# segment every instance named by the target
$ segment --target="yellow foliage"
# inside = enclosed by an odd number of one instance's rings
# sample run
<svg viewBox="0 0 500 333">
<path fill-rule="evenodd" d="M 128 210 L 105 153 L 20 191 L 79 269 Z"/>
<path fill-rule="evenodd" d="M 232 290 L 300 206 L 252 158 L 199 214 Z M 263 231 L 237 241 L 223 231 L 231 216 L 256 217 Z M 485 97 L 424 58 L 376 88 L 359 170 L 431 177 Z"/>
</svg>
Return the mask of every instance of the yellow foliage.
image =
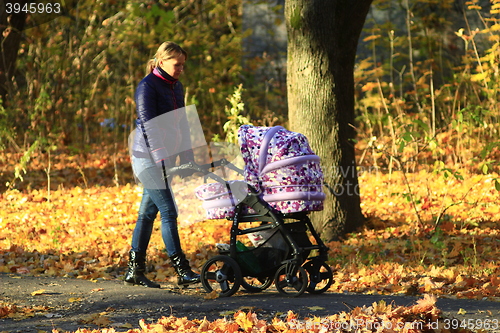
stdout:
<svg viewBox="0 0 500 333">
<path fill-rule="evenodd" d="M 484 175 L 464 169 L 453 170 L 464 178 L 456 178 L 452 172 L 445 178 L 442 173 L 422 170 L 411 173 L 396 171 L 385 173 L 370 170 L 360 173 L 361 207 L 368 220 L 366 228 L 348 236 L 345 240 L 329 243 L 329 261 L 335 273 L 331 292 L 359 292 L 385 294 L 409 294 L 428 293 L 472 298 L 487 297 L 494 299 L 500 297 L 500 272 L 497 255 L 500 251 L 499 244 L 490 240 L 500 237 L 498 225 L 500 217 L 500 194 L 494 187 L 495 174 Z M 0 194 L 0 271 L 24 275 L 39 274 L 51 276 L 68 276 L 94 280 L 99 278 L 112 279 L 119 278 L 110 267 L 125 267 L 141 191 L 136 186 L 127 185 L 119 187 L 63 188 L 49 192 L 40 189 L 23 192 L 13 190 Z M 172 317 L 164 318 L 153 324 L 139 323 L 142 332 L 257 332 L 261 331 L 288 332 L 296 316 L 290 311 L 286 322 L 276 318 L 270 323 L 258 319 L 254 312 L 230 311 L 225 316 L 233 316 L 233 320 L 199 321 Z M 200 268 L 207 259 L 216 253 L 214 244 L 228 241 L 231 221 L 222 220 L 206 220 L 195 223 L 180 222 L 182 245 L 193 266 Z M 168 281 L 174 273 L 169 264 L 159 230 L 154 230 L 149 257 L 155 269 L 153 278 Z M 428 298 L 411 308 L 394 308 L 379 303 L 368 308 L 371 314 L 386 311 L 387 320 L 397 322 L 402 318 L 391 315 L 429 310 L 429 317 L 437 314 L 432 299 Z M 187 209 L 201 205 L 193 194 L 194 186 L 187 183 L 178 197 L 179 203 Z M 6 305 L 0 305 L 0 316 L 31 316 L 35 310 Z M 94 317 L 81 317 L 82 321 L 105 327 L 111 324 L 105 313 Z M 444 211 L 447 218 L 440 223 L 441 236 L 432 234 L 436 217 Z M 343 313 L 344 318 L 368 315 L 367 309 L 354 309 L 350 314 Z M 441 135 L 437 139 L 440 146 L 446 149 L 446 136 Z M 413 196 L 415 207 L 405 194 L 410 190 Z M 415 208 L 423 223 L 417 222 Z M 70 298 L 68 302 L 79 302 L 78 298 Z M 43 294 L 46 290 L 37 290 L 34 294 Z M 211 299 L 216 294 L 206 294 L 206 298 Z M 294 332 L 310 332 L 303 328 Z M 312 306 L 311 311 L 320 309 Z"/>
</svg>

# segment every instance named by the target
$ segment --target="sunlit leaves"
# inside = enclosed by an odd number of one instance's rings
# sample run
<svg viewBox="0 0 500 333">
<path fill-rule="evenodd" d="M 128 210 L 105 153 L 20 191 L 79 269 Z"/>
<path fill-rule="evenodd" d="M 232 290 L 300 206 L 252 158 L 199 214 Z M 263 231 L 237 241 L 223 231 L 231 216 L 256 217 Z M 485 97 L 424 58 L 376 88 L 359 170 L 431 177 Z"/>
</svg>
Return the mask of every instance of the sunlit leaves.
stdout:
<svg viewBox="0 0 500 333">
<path fill-rule="evenodd" d="M 498 239 L 499 193 L 495 189 L 491 175 L 474 174 L 468 171 L 445 168 L 449 176 L 445 177 L 443 172 L 430 173 L 423 171 L 406 175 L 412 195 L 410 199 L 402 172 L 386 174 L 370 170 L 360 173 L 362 208 L 369 219 L 366 229 L 348 237 L 342 242 L 330 243 L 330 263 L 336 271 L 331 291 L 392 294 L 427 293 L 475 298 L 500 296 L 496 253 L 500 251 Z M 11 190 L 2 195 L 0 225 L 2 229 L 0 240 L 0 271 L 10 273 L 76 277 L 88 279 L 119 278 L 118 268 L 125 266 L 141 193 L 140 187 L 128 185 L 119 187 L 94 187 L 86 189 L 75 187 L 51 192 L 51 201 L 47 200 L 48 191 L 36 190 L 25 193 Z M 201 205 L 193 194 L 195 185 L 188 182 L 173 187 L 178 187 L 176 195 L 180 210 L 180 231 L 183 247 L 194 267 L 200 268 L 207 259 L 215 254 L 215 243 L 228 243 L 230 222 L 223 220 L 202 221 L 193 224 L 185 223 L 196 220 L 193 214 Z M 153 234 L 149 257 L 153 268 L 150 277 L 160 281 L 169 282 L 175 274 L 164 251 L 158 223 Z M 418 226 L 412 199 L 423 224 Z M 439 229 L 434 228 L 439 215 Z"/>
<path fill-rule="evenodd" d="M 38 313 L 45 313 L 49 311 L 49 307 L 45 306 L 36 306 L 32 307 L 18 306 L 10 303 L 0 302 L 0 319 L 5 318 L 11 318 L 16 320 L 20 320 L 33 317 Z"/>
<path fill-rule="evenodd" d="M 290 311 L 285 315 L 276 316 L 271 320 L 259 319 L 256 312 L 233 311 L 222 319 L 210 321 L 205 318 L 190 320 L 186 318 L 179 318 L 172 316 L 162 317 L 155 322 L 148 323 L 143 319 L 139 320 L 137 329 L 131 328 L 129 324 L 111 324 L 112 328 L 104 328 L 100 330 L 79 329 L 76 333 L 95 333 L 99 332 L 116 333 L 115 328 L 128 328 L 129 333 L 203 332 L 224 333 L 247 332 L 298 333 L 348 331 L 349 327 L 352 331 L 363 332 L 425 332 L 429 331 L 438 332 L 450 332 L 441 325 L 437 325 L 441 312 L 436 306 L 436 298 L 428 294 L 414 303 L 407 306 L 398 306 L 394 304 L 388 304 L 384 301 L 376 302 L 369 306 L 355 307 L 348 312 L 342 312 L 322 318 L 316 317 L 309 317 L 299 318 L 294 312 Z M 104 327 L 110 327 L 106 314 L 96 314 L 85 319 L 82 323 L 90 323 Z M 464 326 L 460 331 L 466 333 L 473 331 Z M 464 314 L 464 309 L 460 309 L 459 314 Z M 61 333 L 56 328 L 52 333 Z"/>
<path fill-rule="evenodd" d="M 383 173 L 374 169 L 359 173 L 363 212 L 369 217 L 366 228 L 348 236 L 341 242 L 329 242 L 329 263 L 334 270 L 334 281 L 329 292 L 404 295 L 438 295 L 442 297 L 500 300 L 500 271 L 496 254 L 500 252 L 498 220 L 500 193 L 494 188 L 497 175 L 454 168 L 445 164 L 438 164 L 433 170 L 408 173 L 397 171 Z M 120 278 L 127 261 L 127 255 L 142 190 L 134 185 L 108 187 L 60 187 L 49 192 L 42 186 L 30 191 L 8 191 L 0 195 L 0 272 L 23 275 L 67 276 L 92 280 Z M 277 332 L 288 332 L 296 316 L 292 312 L 286 320 L 275 318 L 270 322 L 260 319 L 255 313 L 235 310 L 223 314 L 226 318 L 214 321 L 169 317 L 154 323 L 113 323 L 107 313 L 80 317 L 80 323 L 113 328 L 137 332 L 139 326 L 143 332 L 165 332 L 168 328 L 179 332 L 198 331 L 230 332 L 259 330 Z M 195 184 L 190 181 L 174 184 L 180 213 L 180 233 L 183 247 L 193 267 L 199 269 L 207 259 L 216 253 L 214 243 L 228 243 L 230 220 L 201 220 L 198 210 L 201 204 L 194 195 Z M 413 315 L 430 321 L 438 312 L 431 297 L 426 297 L 413 306 L 406 308 L 381 303 L 328 317 L 332 320 L 347 318 L 381 319 L 399 323 Z M 149 250 L 150 278 L 168 284 L 174 281 L 175 272 L 168 261 L 157 222 Z M 64 170 L 64 160 L 70 165 L 81 165 L 84 170 L 90 165 L 104 176 L 108 174 L 109 162 L 105 157 L 86 160 L 75 157 L 68 157 L 54 164 L 54 170 Z M 23 319 L 49 310 L 18 307 L 11 304 L 0 304 L 0 316 Z M 33 292 L 32 297 L 49 297 L 50 291 L 41 289 Z M 68 294 L 67 302 L 78 304 L 83 299 Z M 34 185 L 43 180 L 42 176 L 29 179 Z M 212 294 L 205 294 L 206 299 L 217 298 Z M 416 213 L 423 223 L 417 224 Z M 311 313 L 321 308 L 310 307 Z M 324 318 L 311 318 L 320 323 Z M 98 287 L 91 292 L 100 292 Z"/>
</svg>

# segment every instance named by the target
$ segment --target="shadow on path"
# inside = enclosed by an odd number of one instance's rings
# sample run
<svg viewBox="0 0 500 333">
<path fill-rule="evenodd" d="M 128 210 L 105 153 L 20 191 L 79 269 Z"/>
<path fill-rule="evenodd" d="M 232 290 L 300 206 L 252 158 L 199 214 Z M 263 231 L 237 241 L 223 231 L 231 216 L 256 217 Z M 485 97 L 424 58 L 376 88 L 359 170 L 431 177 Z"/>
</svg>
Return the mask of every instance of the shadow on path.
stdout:
<svg viewBox="0 0 500 333">
<path fill-rule="evenodd" d="M 48 307 L 44 310 L 38 309 L 30 314 L 19 311 L 16 318 L 0 318 L 0 332 L 29 332 L 50 331 L 54 329 L 73 332 L 80 328 L 98 329 L 95 319 L 103 316 L 108 327 L 115 327 L 119 332 L 132 328 L 139 328 L 139 320 L 143 318 L 147 322 L 156 322 L 159 317 L 172 315 L 182 317 L 213 320 L 226 316 L 231 317 L 233 312 L 239 309 L 255 311 L 260 318 L 270 320 L 276 316 L 285 315 L 289 309 L 299 315 L 299 319 L 314 316 L 322 317 L 344 311 L 349 312 L 351 308 L 370 305 L 381 300 L 397 305 L 410 306 L 421 297 L 326 293 L 321 295 L 313 295 L 306 293 L 296 298 L 283 297 L 272 287 L 262 293 L 252 294 L 240 292 L 231 297 L 208 300 L 204 298 L 206 294 L 200 284 L 181 290 L 167 284 L 162 285 L 162 289 L 154 289 L 126 286 L 119 280 L 94 282 L 77 279 L 21 276 L 9 274 L 0 274 L 0 302 L 31 308 L 41 306 Z M 437 305 L 445 317 L 449 318 L 482 320 L 500 318 L 500 302 L 448 299 L 438 299 Z M 487 332 L 500 332 L 500 329 Z"/>
</svg>

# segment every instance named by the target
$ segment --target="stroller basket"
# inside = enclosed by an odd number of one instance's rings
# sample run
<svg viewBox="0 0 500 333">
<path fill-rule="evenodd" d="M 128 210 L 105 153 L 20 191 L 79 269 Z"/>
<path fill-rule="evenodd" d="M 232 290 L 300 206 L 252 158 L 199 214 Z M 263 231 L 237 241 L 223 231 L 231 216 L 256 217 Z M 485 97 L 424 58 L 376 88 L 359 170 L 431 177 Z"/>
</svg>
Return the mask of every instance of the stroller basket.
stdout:
<svg viewBox="0 0 500 333">
<path fill-rule="evenodd" d="M 236 256 L 236 260 L 240 266 L 241 269 L 244 276 L 266 276 L 273 273 L 281 264 L 285 257 L 286 252 L 282 250 L 268 247 L 258 247 L 237 251 Z"/>
<path fill-rule="evenodd" d="M 244 275 L 259 276 L 265 276 L 274 273 L 278 267 L 282 265 L 282 262 L 290 257 L 292 251 L 290 244 L 286 241 L 286 237 L 280 232 L 279 228 L 263 230 L 257 234 L 263 235 L 265 240 L 254 247 L 249 248 L 245 247 L 242 243 L 238 242 L 236 246 L 237 250 L 236 259 L 242 269 Z M 307 233 L 307 228 L 302 221 L 284 224 L 284 227 L 291 238 L 300 248 L 307 248 L 312 246 Z M 305 250 L 302 254 L 303 259 L 307 258 L 310 252 L 309 250 Z M 256 236 L 257 233 L 250 233 L 251 239 Z"/>
</svg>

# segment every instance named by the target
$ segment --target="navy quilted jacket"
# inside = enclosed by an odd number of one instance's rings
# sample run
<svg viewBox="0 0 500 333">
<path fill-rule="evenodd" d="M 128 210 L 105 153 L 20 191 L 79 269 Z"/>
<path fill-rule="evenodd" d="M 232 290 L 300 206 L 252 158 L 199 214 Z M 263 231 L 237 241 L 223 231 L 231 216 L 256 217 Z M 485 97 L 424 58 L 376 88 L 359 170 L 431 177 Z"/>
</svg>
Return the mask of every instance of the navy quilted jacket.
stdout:
<svg viewBox="0 0 500 333">
<path fill-rule="evenodd" d="M 173 166 L 175 158 L 172 159 L 171 142 L 164 142 L 168 138 L 167 127 L 152 119 L 163 115 L 176 109 L 184 107 L 184 93 L 182 83 L 173 78 L 159 67 L 157 67 L 154 72 L 147 75 L 139 84 L 136 90 L 135 97 L 137 117 L 136 122 L 136 136 L 135 134 L 132 150 L 134 155 L 138 157 L 150 157 L 160 166 L 162 161 L 168 166 Z M 192 152 L 181 154 L 181 164 L 193 159 L 192 158 Z M 189 141 L 189 132 L 187 135 L 184 139 Z"/>
</svg>

